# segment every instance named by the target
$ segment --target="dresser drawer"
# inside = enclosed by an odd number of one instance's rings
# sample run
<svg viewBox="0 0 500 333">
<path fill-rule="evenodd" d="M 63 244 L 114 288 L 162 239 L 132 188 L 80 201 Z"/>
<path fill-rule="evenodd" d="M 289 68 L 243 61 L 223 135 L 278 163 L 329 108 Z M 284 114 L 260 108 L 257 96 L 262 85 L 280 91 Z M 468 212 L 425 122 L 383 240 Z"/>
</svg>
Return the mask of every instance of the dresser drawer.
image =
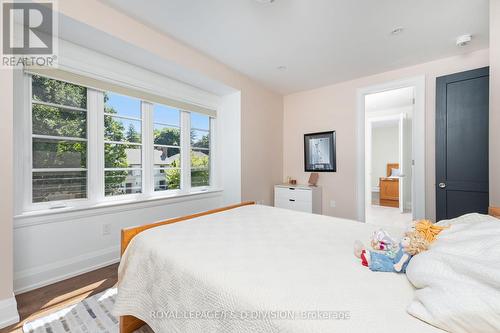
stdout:
<svg viewBox="0 0 500 333">
<path fill-rule="evenodd" d="M 284 200 L 279 200 L 275 202 L 275 207 L 294 210 L 299 211 L 311 213 L 312 211 L 312 202 L 292 201 L 293 199 L 289 199 L 288 201 Z"/>
<path fill-rule="evenodd" d="M 275 197 L 276 201 L 286 201 L 293 200 L 296 202 L 312 202 L 312 190 L 294 188 L 276 187 L 275 190 Z"/>
</svg>

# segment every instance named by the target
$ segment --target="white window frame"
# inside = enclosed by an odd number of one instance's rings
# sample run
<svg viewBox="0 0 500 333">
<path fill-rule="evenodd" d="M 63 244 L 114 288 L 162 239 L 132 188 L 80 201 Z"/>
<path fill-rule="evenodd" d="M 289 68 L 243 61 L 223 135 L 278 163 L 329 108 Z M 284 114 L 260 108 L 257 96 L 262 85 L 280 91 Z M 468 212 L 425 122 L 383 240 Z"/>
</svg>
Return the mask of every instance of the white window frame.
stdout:
<svg viewBox="0 0 500 333">
<path fill-rule="evenodd" d="M 209 148 L 191 147 L 190 142 L 189 143 L 190 148 L 189 153 L 190 156 L 191 150 L 202 150 L 209 151 L 209 163 L 208 167 L 209 175 L 209 186 L 201 186 L 191 187 L 197 191 L 206 191 L 212 187 L 213 181 L 213 167 L 212 162 L 213 158 L 212 154 L 214 146 L 211 140 L 214 140 L 215 136 L 213 136 L 214 131 L 215 127 L 215 118 L 209 116 L 209 126 L 208 130 L 194 127 L 190 127 L 189 134 L 191 130 L 203 132 L 208 132 L 209 136 Z M 189 167 L 189 173 L 190 185 L 191 183 L 191 164 Z"/>
<path fill-rule="evenodd" d="M 147 121 L 146 114 L 148 110 L 144 106 L 144 101 L 140 100 L 140 110 L 141 114 L 140 119 L 132 117 L 105 113 L 104 110 L 104 103 L 102 109 L 96 110 L 98 113 L 102 112 L 102 118 L 103 124 L 102 131 L 99 136 L 103 136 L 103 150 L 106 144 L 112 144 L 136 146 L 140 147 L 141 151 L 141 168 L 108 168 L 104 165 L 104 170 L 103 177 L 105 177 L 105 171 L 141 171 L 141 193 L 124 194 L 108 196 L 105 195 L 105 182 L 103 179 L 103 191 L 104 199 L 101 201 L 108 201 L 121 200 L 121 198 L 125 198 L 129 200 L 132 198 L 140 198 L 145 192 L 145 181 L 146 179 L 145 174 L 146 159 L 144 143 L 144 132 L 146 128 L 143 122 Z M 104 139 L 104 120 L 106 116 L 116 117 L 114 118 L 124 119 L 141 122 L 141 143 L 133 143 L 125 141 L 121 142 L 115 142 Z M 100 100 L 104 101 L 104 92 L 97 91 Z M 128 97 L 135 100 L 136 98 L 123 95 L 122 96 Z M 103 157 L 105 163 L 105 157 L 103 152 Z"/>
<path fill-rule="evenodd" d="M 20 190 L 16 192 L 22 197 L 21 204 L 16 209 L 16 215 L 35 212 L 47 213 L 56 212 L 60 209 L 67 211 L 96 208 L 115 203 L 120 204 L 131 202 L 138 202 L 164 198 L 173 198 L 212 190 L 217 191 L 214 181 L 215 168 L 216 164 L 215 157 L 215 126 L 216 118 L 210 117 L 210 175 L 209 186 L 191 188 L 191 172 L 190 153 L 191 149 L 190 134 L 190 110 L 180 110 L 181 147 L 181 190 L 154 191 L 154 158 L 153 154 L 154 146 L 153 133 L 154 127 L 153 112 L 155 103 L 141 100 L 142 138 L 142 193 L 111 196 L 105 196 L 104 175 L 105 168 L 104 147 L 104 92 L 87 87 L 87 198 L 63 200 L 38 203 L 32 203 L 32 167 L 33 163 L 32 154 L 32 75 L 28 73 L 22 73 L 22 88 L 20 92 L 23 106 L 21 115 L 16 122 L 15 126 L 21 145 L 20 152 L 16 154 L 17 164 L 22 168 L 17 174 L 16 179 L 21 186 Z"/>
<path fill-rule="evenodd" d="M 151 162 L 151 168 L 149 168 L 151 173 L 148 177 L 149 181 L 151 182 L 148 188 L 151 190 L 150 195 L 156 197 L 161 197 L 166 195 L 170 196 L 185 193 L 190 193 L 186 189 L 183 182 L 184 164 L 183 157 L 186 150 L 182 136 L 185 131 L 183 124 L 183 115 L 185 111 L 178 109 L 179 113 L 179 126 L 171 124 L 163 123 L 154 121 L 154 106 L 156 105 L 165 106 L 157 103 L 146 103 L 150 109 L 148 123 L 149 127 L 147 132 L 151 135 L 147 139 L 150 146 L 146 149 L 152 156 L 148 158 Z M 153 154 L 155 146 L 161 146 L 173 148 L 178 148 L 180 153 L 181 159 L 180 163 L 181 163 L 180 169 L 181 175 L 180 189 L 174 189 L 155 191 L 154 188 L 154 178 L 155 170 L 159 170 L 163 169 L 166 170 L 169 168 L 154 168 L 154 158 Z M 175 128 L 179 128 L 181 137 L 179 146 L 159 145 L 154 144 L 154 124 L 159 124 L 166 127 Z"/>
<path fill-rule="evenodd" d="M 24 197 L 24 202 L 28 204 L 28 206 L 38 209 L 53 209 L 65 207 L 65 200 L 57 200 L 46 202 L 33 203 L 33 190 L 32 181 L 33 173 L 40 171 L 41 172 L 58 171 L 62 172 L 67 171 L 87 171 L 87 179 L 86 190 L 87 198 L 71 199 L 75 204 L 79 204 L 88 200 L 89 194 L 89 125 L 88 117 L 89 117 L 88 95 L 87 91 L 87 108 L 85 109 L 58 104 L 36 101 L 33 100 L 32 91 L 32 75 L 30 75 L 25 79 L 28 90 L 27 88 L 26 100 L 27 112 L 24 118 L 27 122 L 25 127 L 29 138 L 24 146 L 29 156 L 29 164 L 25 167 L 25 172 L 29 177 L 25 179 L 28 184 L 29 188 Z M 71 137 L 54 136 L 33 134 L 32 119 L 33 103 L 50 106 L 57 108 L 77 110 L 77 111 L 86 112 L 87 120 L 86 122 L 87 126 L 86 132 L 88 137 L 84 139 L 78 139 Z M 37 138 L 44 138 L 56 140 L 62 140 L 86 142 L 87 146 L 87 168 L 45 168 L 39 169 L 33 168 L 33 155 L 32 151 L 33 139 Z"/>
</svg>

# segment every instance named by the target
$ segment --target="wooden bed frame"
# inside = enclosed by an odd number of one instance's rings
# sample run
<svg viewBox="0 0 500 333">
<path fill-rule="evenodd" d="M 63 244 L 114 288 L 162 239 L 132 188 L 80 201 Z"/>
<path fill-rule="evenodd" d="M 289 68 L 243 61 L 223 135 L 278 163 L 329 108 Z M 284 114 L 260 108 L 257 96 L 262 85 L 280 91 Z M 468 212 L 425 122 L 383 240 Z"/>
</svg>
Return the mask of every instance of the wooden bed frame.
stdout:
<svg viewBox="0 0 500 333">
<path fill-rule="evenodd" d="M 225 211 L 244 206 L 256 204 L 252 201 L 249 201 L 238 204 L 220 208 L 181 217 L 174 218 L 160 222 L 122 229 L 121 234 L 121 255 L 123 255 L 127 247 L 133 238 L 138 234 L 143 231 L 156 227 L 183 221 L 189 220 L 194 218 L 212 214 Z M 120 333 L 132 333 L 144 325 L 144 322 L 132 316 L 122 316 L 120 319 Z M 500 207 L 489 207 L 489 214 L 500 219 Z"/>
<path fill-rule="evenodd" d="M 490 207 L 489 210 L 489 215 L 493 216 L 500 219 L 500 207 Z"/>
<path fill-rule="evenodd" d="M 160 222 L 122 229 L 121 234 L 121 255 L 123 255 L 127 247 L 133 238 L 138 234 L 149 229 L 160 226 L 174 223 L 184 221 L 203 216 L 225 211 L 248 205 L 255 205 L 254 201 L 249 201 L 247 202 L 243 202 L 239 204 L 229 206 L 190 215 L 174 218 Z M 120 333 L 131 333 L 143 326 L 146 323 L 132 316 L 122 316 L 120 319 Z"/>
</svg>

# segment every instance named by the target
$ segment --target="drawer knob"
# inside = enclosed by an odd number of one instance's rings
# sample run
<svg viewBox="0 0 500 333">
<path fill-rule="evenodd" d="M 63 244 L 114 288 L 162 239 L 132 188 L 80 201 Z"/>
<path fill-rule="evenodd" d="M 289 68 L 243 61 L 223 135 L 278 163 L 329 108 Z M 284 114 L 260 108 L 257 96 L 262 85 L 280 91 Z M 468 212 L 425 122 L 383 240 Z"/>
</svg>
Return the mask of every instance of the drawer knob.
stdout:
<svg viewBox="0 0 500 333">
<path fill-rule="evenodd" d="M 295 202 L 295 199 L 289 199 L 289 201 L 294 202 Z"/>
</svg>

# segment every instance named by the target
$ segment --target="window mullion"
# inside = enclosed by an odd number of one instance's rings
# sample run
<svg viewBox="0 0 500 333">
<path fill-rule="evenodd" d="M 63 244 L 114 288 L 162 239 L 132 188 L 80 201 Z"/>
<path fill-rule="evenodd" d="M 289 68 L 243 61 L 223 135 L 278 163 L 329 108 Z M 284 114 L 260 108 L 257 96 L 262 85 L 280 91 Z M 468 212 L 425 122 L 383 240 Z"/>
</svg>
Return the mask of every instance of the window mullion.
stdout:
<svg viewBox="0 0 500 333">
<path fill-rule="evenodd" d="M 104 96 L 102 92 L 89 89 L 87 90 L 88 126 L 88 197 L 91 202 L 99 202 L 103 200 L 104 196 L 104 114 Z"/>
<path fill-rule="evenodd" d="M 191 145 L 191 124 L 190 113 L 182 110 L 181 115 L 181 191 L 187 193 L 191 191 L 191 161 L 190 157 Z"/>
<path fill-rule="evenodd" d="M 209 186 L 217 186 L 217 176 L 215 172 L 216 168 L 216 156 L 217 152 L 216 147 L 216 119 L 212 117 L 210 117 L 210 121 L 209 146 Z"/>
<path fill-rule="evenodd" d="M 154 181 L 153 177 L 154 173 L 153 171 L 154 161 L 153 149 L 154 151 L 153 143 L 154 137 L 153 133 L 154 129 L 153 120 L 153 104 L 142 101 L 142 150 L 143 162 L 142 166 L 143 172 L 143 192 L 145 196 L 151 196 L 154 192 Z"/>
</svg>

